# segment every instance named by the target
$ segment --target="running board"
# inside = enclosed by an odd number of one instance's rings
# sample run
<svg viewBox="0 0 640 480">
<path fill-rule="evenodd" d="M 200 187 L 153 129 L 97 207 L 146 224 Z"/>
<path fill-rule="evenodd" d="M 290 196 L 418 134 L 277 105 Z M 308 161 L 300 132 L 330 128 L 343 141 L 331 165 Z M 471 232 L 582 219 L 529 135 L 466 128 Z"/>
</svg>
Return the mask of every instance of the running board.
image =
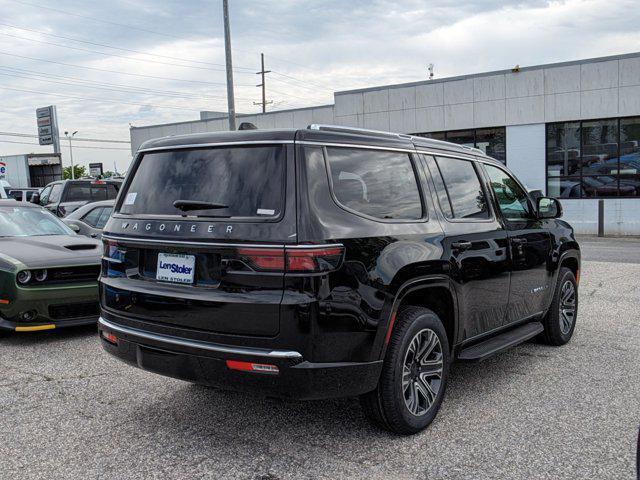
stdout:
<svg viewBox="0 0 640 480">
<path fill-rule="evenodd" d="M 531 322 L 518 327 L 490 338 L 480 343 L 467 347 L 460 351 L 457 358 L 461 361 L 480 361 L 521 343 L 543 332 L 544 328 L 541 322 Z"/>
</svg>

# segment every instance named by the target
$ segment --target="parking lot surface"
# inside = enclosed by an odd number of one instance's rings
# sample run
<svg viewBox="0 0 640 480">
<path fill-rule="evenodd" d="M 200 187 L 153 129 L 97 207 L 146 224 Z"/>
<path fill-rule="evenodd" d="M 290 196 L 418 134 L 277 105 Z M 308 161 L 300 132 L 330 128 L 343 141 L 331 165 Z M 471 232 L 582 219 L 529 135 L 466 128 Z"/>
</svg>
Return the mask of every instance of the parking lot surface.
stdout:
<svg viewBox="0 0 640 480">
<path fill-rule="evenodd" d="M 101 350 L 94 327 L 0 338 L 0 479 L 103 478 L 216 478 L 278 479 L 299 478 L 444 478 L 465 479 L 514 478 L 586 478 L 615 479 L 634 478 L 636 436 L 640 422 L 640 264 L 640 240 L 600 240 L 584 238 L 578 325 L 571 343 L 559 349 L 529 342 L 480 364 L 456 364 L 452 370 L 448 391 L 440 414 L 428 430 L 410 437 L 398 437 L 378 430 L 365 421 L 356 399 L 292 403 L 212 390 L 134 369 L 113 359 Z"/>
</svg>

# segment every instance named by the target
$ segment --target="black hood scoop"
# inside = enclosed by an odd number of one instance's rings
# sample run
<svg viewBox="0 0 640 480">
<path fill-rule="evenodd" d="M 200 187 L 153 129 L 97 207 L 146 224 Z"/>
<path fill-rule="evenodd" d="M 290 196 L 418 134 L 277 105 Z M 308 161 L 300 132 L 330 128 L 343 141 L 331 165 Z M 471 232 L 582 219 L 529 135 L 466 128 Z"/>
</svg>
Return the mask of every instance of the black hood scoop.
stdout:
<svg viewBox="0 0 640 480">
<path fill-rule="evenodd" d="M 93 250 L 97 248 L 97 244 L 73 244 L 71 245 L 65 245 L 65 248 L 74 251 Z"/>
</svg>

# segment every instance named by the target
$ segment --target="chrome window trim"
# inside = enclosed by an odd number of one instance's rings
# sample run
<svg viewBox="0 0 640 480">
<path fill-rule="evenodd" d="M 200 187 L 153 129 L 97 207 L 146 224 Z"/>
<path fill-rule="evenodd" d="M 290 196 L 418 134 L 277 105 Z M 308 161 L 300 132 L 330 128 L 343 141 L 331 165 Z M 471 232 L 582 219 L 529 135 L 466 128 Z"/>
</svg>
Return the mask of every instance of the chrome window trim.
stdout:
<svg viewBox="0 0 640 480">
<path fill-rule="evenodd" d="M 254 141 L 244 141 L 226 142 L 191 144 L 182 144 L 166 146 L 151 147 L 137 150 L 137 153 L 168 150 L 187 149 L 210 147 L 238 146 L 249 145 L 270 145 L 293 144 L 295 140 L 256 140 Z"/>
<path fill-rule="evenodd" d="M 137 329 L 114 324 L 100 317 L 99 322 L 100 325 L 116 332 L 122 333 L 136 337 L 159 342 L 185 347 L 202 349 L 218 353 L 237 355 L 246 355 L 272 358 L 283 359 L 301 359 L 302 355 L 298 351 L 282 350 L 271 350 L 247 347 L 235 347 L 195 340 L 180 338 L 168 335 L 148 332 Z"/>
<path fill-rule="evenodd" d="M 108 240 L 145 243 L 148 242 L 155 243 L 202 246 L 227 247 L 252 248 L 270 248 L 279 249 L 283 248 L 292 249 L 316 249 L 336 247 L 344 247 L 343 243 L 315 244 L 298 244 L 294 245 L 282 244 L 263 244 L 241 243 L 206 242 L 190 241 L 166 239 L 124 237 L 103 234 L 102 238 Z"/>
</svg>

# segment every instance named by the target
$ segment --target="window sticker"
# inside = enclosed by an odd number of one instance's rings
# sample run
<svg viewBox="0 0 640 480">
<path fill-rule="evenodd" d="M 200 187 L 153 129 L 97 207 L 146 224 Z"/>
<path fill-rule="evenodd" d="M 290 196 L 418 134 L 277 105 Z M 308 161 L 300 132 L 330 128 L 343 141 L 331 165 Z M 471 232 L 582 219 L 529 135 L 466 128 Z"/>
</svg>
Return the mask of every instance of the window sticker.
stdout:
<svg viewBox="0 0 640 480">
<path fill-rule="evenodd" d="M 263 209 L 259 208 L 258 210 L 257 208 L 257 215 L 273 215 L 275 214 L 275 210 L 271 209 Z"/>
<path fill-rule="evenodd" d="M 133 205 L 135 202 L 137 194 L 137 192 L 131 192 L 130 194 L 129 192 L 125 198 L 124 205 Z"/>
</svg>

